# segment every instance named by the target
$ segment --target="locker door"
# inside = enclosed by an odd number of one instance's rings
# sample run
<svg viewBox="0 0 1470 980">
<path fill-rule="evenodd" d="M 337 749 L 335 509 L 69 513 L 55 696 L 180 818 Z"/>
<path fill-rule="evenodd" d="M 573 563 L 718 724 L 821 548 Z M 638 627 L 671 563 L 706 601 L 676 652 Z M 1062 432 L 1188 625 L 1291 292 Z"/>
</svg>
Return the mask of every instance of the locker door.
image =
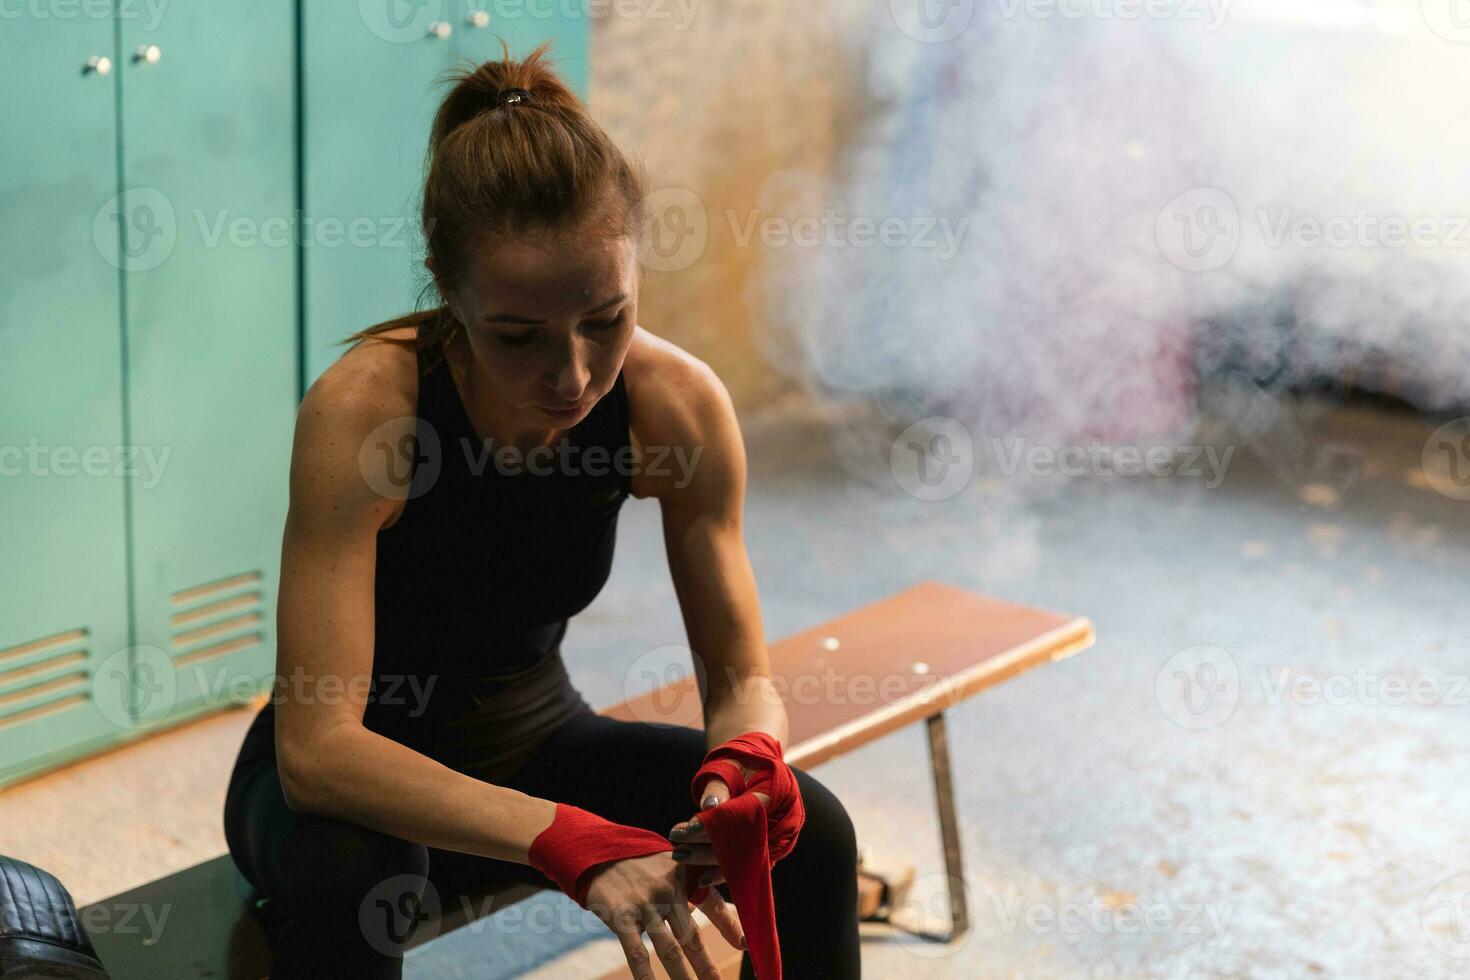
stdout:
<svg viewBox="0 0 1470 980">
<path fill-rule="evenodd" d="M 504 37 L 513 58 L 522 58 L 543 41 L 552 40 L 550 52 L 552 66 L 585 101 L 588 91 L 588 50 L 589 24 L 579 5 L 526 4 L 522 5 L 497 4 L 489 0 L 452 0 L 455 11 L 456 32 L 454 36 L 456 63 L 477 63 L 502 57 L 500 38 Z"/>
<path fill-rule="evenodd" d="M 140 706 L 152 721 L 245 698 L 273 670 L 275 599 L 298 380 L 295 191 L 295 4 L 290 0 L 172 4 L 155 24 L 144 18 L 121 18 L 122 174 L 130 259 L 124 263 L 127 394 L 133 439 L 166 459 L 157 478 L 137 484 L 131 499 L 136 674 L 159 694 Z"/>
<path fill-rule="evenodd" d="M 0 784 L 54 764 L 127 733 L 127 715 L 116 695 L 126 690 L 127 637 L 125 467 L 119 314 L 118 227 L 110 216 L 110 200 L 116 194 L 115 57 L 111 11 L 91 7 L 92 17 L 7 19 L 0 35 L 0 189 L 0 433 Z M 106 57 L 110 62 L 89 71 L 88 59 Z"/>
<path fill-rule="evenodd" d="M 383 0 L 373 3 L 307 3 L 302 8 L 303 118 L 303 210 L 312 229 L 304 248 L 305 388 L 346 349 L 337 342 L 351 332 L 411 311 L 427 278 L 419 230 L 421 185 L 431 119 L 444 90 L 434 84 L 449 66 L 452 38 L 461 25 L 450 21 L 448 0 Z"/>
</svg>

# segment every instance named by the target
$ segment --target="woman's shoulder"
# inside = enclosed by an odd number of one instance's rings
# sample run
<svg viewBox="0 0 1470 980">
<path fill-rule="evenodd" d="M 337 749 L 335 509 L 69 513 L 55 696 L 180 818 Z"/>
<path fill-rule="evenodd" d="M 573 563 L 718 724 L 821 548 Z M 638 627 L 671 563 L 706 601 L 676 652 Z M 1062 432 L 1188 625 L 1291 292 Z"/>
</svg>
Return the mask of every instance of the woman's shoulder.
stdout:
<svg viewBox="0 0 1470 980">
<path fill-rule="evenodd" d="M 413 433 L 418 393 L 417 357 L 412 345 L 379 338 L 413 339 L 415 327 L 386 331 L 358 342 L 328 367 L 310 386 L 299 407 L 294 438 L 292 472 L 293 502 L 313 502 L 331 510 L 372 511 L 379 527 L 392 523 L 404 502 L 402 480 L 395 478 L 394 461 L 372 450 L 372 446 L 401 446 L 402 436 Z"/>
<path fill-rule="evenodd" d="M 709 410 L 711 399 L 728 396 L 722 381 L 706 362 L 668 339 L 656 335 L 640 325 L 634 327 L 634 335 L 623 364 L 623 377 L 629 403 L 630 426 L 640 432 L 671 434 L 672 430 L 689 427 L 701 412 Z"/>
<path fill-rule="evenodd" d="M 360 339 L 327 368 L 311 385 L 302 404 L 311 401 L 317 410 L 344 416 L 388 419 L 415 412 L 418 392 L 418 358 L 411 343 L 417 334 L 417 326 L 403 326 Z"/>
<path fill-rule="evenodd" d="M 624 363 L 624 380 L 628 399 L 630 438 L 639 457 L 652 452 L 690 456 L 712 450 L 719 455 L 738 455 L 739 430 L 734 408 L 726 386 L 708 363 L 669 340 L 657 336 L 638 325 Z M 635 479 L 635 496 L 663 495 L 670 488 L 644 474 L 642 479 Z"/>
</svg>

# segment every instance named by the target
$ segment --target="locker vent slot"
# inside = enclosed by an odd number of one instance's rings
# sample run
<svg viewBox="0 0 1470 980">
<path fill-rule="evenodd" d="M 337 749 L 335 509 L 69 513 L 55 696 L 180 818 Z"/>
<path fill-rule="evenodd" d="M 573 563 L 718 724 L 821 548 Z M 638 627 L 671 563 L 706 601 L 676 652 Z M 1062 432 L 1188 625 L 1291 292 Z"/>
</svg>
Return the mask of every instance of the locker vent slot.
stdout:
<svg viewBox="0 0 1470 980">
<path fill-rule="evenodd" d="M 190 587 L 173 593 L 170 598 L 175 610 L 170 616 L 172 655 L 175 666 L 183 666 L 238 651 L 264 642 L 263 577 L 261 571 L 251 571 Z"/>
<path fill-rule="evenodd" d="M 60 711 L 88 700 L 90 695 L 89 651 L 86 646 L 89 629 L 78 628 L 0 649 L 0 729 Z"/>
</svg>

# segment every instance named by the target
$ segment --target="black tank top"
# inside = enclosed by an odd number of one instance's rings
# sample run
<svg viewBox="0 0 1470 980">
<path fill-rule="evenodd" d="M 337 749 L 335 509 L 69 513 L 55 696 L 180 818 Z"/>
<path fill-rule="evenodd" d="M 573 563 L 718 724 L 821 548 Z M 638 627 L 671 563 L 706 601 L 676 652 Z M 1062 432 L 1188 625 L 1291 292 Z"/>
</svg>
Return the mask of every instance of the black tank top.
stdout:
<svg viewBox="0 0 1470 980">
<path fill-rule="evenodd" d="M 419 390 L 408 497 L 397 521 L 377 534 L 374 677 L 363 725 L 453 767 L 491 779 L 512 772 L 556 727 L 578 713 L 592 711 L 569 680 L 559 652 L 570 619 L 593 601 L 610 575 L 619 509 L 631 492 L 632 459 L 625 380 L 620 371 L 610 392 L 551 446 L 524 454 L 479 438 L 466 412 L 445 359 L 419 352 Z M 268 703 L 252 725 L 240 757 L 273 753 L 273 705 Z"/>
</svg>

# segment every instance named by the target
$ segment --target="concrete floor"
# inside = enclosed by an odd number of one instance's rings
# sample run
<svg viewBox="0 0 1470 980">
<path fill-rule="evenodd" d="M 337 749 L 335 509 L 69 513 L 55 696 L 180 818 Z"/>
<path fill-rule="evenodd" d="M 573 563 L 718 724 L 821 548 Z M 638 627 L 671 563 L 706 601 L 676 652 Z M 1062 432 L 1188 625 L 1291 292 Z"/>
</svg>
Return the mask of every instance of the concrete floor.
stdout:
<svg viewBox="0 0 1470 980">
<path fill-rule="evenodd" d="M 1299 400 L 1246 441 L 1223 425 L 1207 427 L 1218 447 L 1237 446 L 1221 487 L 1190 477 L 1024 479 L 977 475 L 963 494 L 930 503 L 896 492 L 883 452 L 875 465 L 837 456 L 855 430 L 804 418 L 761 417 L 746 425 L 752 471 L 746 529 L 769 637 L 783 636 L 928 578 L 1092 617 L 1100 639 L 1091 651 L 1021 677 L 954 710 L 951 721 L 973 932 L 953 948 L 917 943 L 883 927 L 865 928 L 865 974 L 872 977 L 1446 977 L 1470 975 L 1470 946 L 1441 919 L 1445 909 L 1470 907 L 1462 873 L 1470 872 L 1470 789 L 1463 758 L 1470 731 L 1467 642 L 1459 624 L 1469 563 L 1462 503 L 1435 492 L 1420 463 L 1430 425 L 1411 416 Z M 218 818 L 228 767 L 248 714 L 236 711 L 22 785 L 0 796 L 0 849 L 54 870 L 83 903 L 224 851 Z M 600 598 L 572 624 L 564 647 L 576 681 L 595 706 L 623 699 L 625 670 L 647 650 L 684 640 L 653 502 L 625 506 L 614 575 Z M 848 803 L 862 840 L 886 859 L 914 862 L 920 876 L 911 913 L 943 912 L 942 866 L 921 728 L 909 729 L 815 771 Z M 408 977 L 582 976 L 619 959 L 604 930 L 557 894 L 532 899 L 565 928 L 545 931 L 495 925 L 442 937 L 409 957 Z M 1181 677 L 1225 687 L 1219 698 L 1184 704 Z M 1427 683 L 1417 703 L 1397 704 L 1386 681 Z M 1301 687 L 1281 694 L 1282 673 Z"/>
</svg>

